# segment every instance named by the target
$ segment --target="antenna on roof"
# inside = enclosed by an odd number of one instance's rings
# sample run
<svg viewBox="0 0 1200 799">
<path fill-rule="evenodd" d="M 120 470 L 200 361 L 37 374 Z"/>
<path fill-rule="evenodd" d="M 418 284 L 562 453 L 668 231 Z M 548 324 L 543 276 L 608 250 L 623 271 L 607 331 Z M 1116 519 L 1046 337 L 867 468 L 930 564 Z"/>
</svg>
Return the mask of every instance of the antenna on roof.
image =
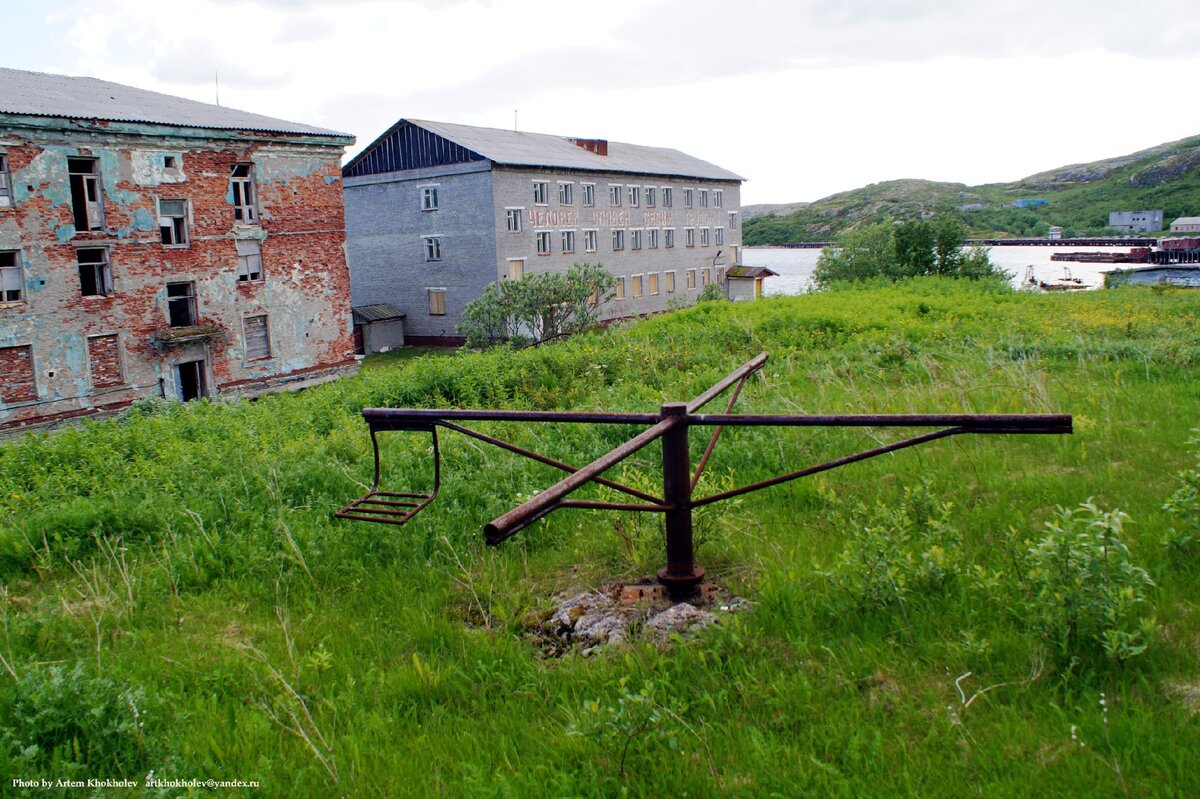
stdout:
<svg viewBox="0 0 1200 799">
<path fill-rule="evenodd" d="M 215 91 L 216 105 L 220 106 L 219 91 L 219 71 L 214 70 L 214 85 Z"/>
<path fill-rule="evenodd" d="M 514 132 L 518 132 L 518 109 L 514 109 Z"/>
</svg>

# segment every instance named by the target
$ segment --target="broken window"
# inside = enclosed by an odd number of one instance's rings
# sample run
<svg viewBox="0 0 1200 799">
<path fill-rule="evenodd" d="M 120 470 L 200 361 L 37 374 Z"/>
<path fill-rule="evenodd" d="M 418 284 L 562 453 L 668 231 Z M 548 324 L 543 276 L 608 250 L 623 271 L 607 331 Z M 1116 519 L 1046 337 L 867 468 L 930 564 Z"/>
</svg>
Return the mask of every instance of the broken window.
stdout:
<svg viewBox="0 0 1200 799">
<path fill-rule="evenodd" d="M 239 264 L 238 281 L 263 281 L 261 242 L 254 240 L 236 240 L 235 243 L 237 251 Z"/>
<path fill-rule="evenodd" d="M 108 252 L 106 248 L 82 248 L 77 250 L 77 262 L 79 271 L 81 296 L 107 296 L 112 293 L 111 271 L 108 259 Z"/>
<path fill-rule="evenodd" d="M 508 232 L 521 232 L 522 228 L 522 208 L 506 208 L 506 226 Z"/>
<path fill-rule="evenodd" d="M 177 364 L 175 368 L 179 398 L 185 402 L 207 396 L 206 372 L 204 359 Z"/>
<path fill-rule="evenodd" d="M 268 358 L 271 354 L 269 333 L 266 315 L 249 316 L 244 319 L 245 357 L 248 360 Z"/>
<path fill-rule="evenodd" d="M 22 272 L 17 251 L 0 251 L 0 302 L 20 302 L 23 298 L 23 285 Z"/>
<path fill-rule="evenodd" d="M 68 168 L 74 223 L 77 230 L 82 231 L 98 230 L 103 228 L 103 201 L 98 159 L 92 158 L 68 158 Z"/>
<path fill-rule="evenodd" d="M 446 289 L 438 289 L 428 289 L 428 295 L 429 311 L 430 315 L 446 315 L 445 297 Z"/>
<path fill-rule="evenodd" d="M 248 225 L 257 221 L 256 194 L 252 164 L 237 164 L 232 167 L 231 180 L 231 188 L 234 210 L 234 220 Z"/>
<path fill-rule="evenodd" d="M 13 403 L 36 400 L 38 395 L 34 372 L 31 345 L 0 348 L 0 402 Z"/>
<path fill-rule="evenodd" d="M 440 242 L 440 237 L 435 236 L 424 238 L 425 261 L 430 262 L 442 260 L 442 254 Z"/>
<path fill-rule="evenodd" d="M 187 208 L 187 200 L 159 200 L 159 221 L 161 238 L 163 245 L 186 247 L 188 243 Z"/>
<path fill-rule="evenodd" d="M 13 201 L 11 187 L 11 181 L 7 156 L 0 153 L 0 207 L 12 207 Z"/>
<path fill-rule="evenodd" d="M 167 283 L 168 320 L 171 327 L 189 327 L 195 325 L 197 317 L 194 283 L 190 282 Z"/>
</svg>

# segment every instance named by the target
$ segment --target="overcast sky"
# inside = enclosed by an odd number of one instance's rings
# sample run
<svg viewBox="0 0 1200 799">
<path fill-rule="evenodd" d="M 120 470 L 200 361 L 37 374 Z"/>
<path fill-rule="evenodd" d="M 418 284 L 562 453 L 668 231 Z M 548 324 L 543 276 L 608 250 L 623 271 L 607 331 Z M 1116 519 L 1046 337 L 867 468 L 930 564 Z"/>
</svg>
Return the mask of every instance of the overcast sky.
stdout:
<svg viewBox="0 0 1200 799">
<path fill-rule="evenodd" d="M 209 102 L 215 101 L 214 73 L 219 73 L 220 104 L 347 132 L 359 138 L 352 154 L 402 117 L 506 128 L 529 131 L 674 147 L 742 174 L 744 203 L 809 201 L 874 182 L 908 177 L 976 183 L 1005 181 L 1070 163 L 1114 156 L 1200 133 L 1194 86 L 1200 71 L 1200 16 L 1193 0 L 731 0 L 208 0 L 37 0 L 6 7 L 4 65 L 21 69 L 90 76 Z"/>
</svg>

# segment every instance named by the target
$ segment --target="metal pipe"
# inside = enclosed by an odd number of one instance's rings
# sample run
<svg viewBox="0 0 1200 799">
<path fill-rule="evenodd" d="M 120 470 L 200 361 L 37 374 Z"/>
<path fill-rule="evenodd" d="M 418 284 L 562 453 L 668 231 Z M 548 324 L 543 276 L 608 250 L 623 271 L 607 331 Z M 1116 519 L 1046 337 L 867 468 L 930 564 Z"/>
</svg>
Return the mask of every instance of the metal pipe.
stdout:
<svg viewBox="0 0 1200 799">
<path fill-rule="evenodd" d="M 1067 414 L 908 414 L 890 415 L 884 414 L 808 415 L 756 414 L 695 414 L 688 419 L 690 425 L 838 427 L 961 427 L 972 433 L 998 433 L 1064 434 L 1072 432 L 1072 417 Z"/>
<path fill-rule="evenodd" d="M 664 500 L 670 508 L 665 515 L 666 566 L 658 571 L 657 576 L 673 598 L 680 598 L 693 593 L 697 584 L 703 580 L 704 569 L 695 565 L 694 556 L 692 518 L 690 458 L 688 443 L 688 405 L 684 403 L 667 403 L 660 406 L 664 421 L 676 422 L 662 435 L 663 479 Z"/>
<path fill-rule="evenodd" d="M 657 414 L 639 413 L 569 412 L 506 410 L 423 409 L 363 408 L 362 414 L 368 424 L 379 430 L 392 429 L 410 429 L 405 426 L 420 422 L 431 423 L 443 420 L 546 422 L 599 423 L 647 425 L 656 423 L 659 419 Z"/>
<path fill-rule="evenodd" d="M 762 352 L 736 369 L 727 376 L 691 401 L 686 405 L 687 413 L 691 414 L 710 402 L 738 381 L 761 369 L 767 363 L 768 357 L 767 352 Z"/>
</svg>

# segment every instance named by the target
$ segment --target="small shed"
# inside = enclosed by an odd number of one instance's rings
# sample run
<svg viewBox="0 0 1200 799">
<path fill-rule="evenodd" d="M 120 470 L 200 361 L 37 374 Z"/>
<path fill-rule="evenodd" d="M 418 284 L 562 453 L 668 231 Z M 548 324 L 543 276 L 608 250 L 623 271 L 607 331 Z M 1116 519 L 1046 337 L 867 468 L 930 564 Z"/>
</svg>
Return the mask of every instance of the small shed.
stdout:
<svg viewBox="0 0 1200 799">
<path fill-rule="evenodd" d="M 354 341 L 356 353 L 365 355 L 380 352 L 404 346 L 404 322 L 405 314 L 389 303 L 352 307 Z"/>
<path fill-rule="evenodd" d="M 779 275 L 770 268 L 736 265 L 729 268 L 726 273 L 726 290 L 727 298 L 732 301 L 745 301 L 761 298 L 764 278 Z"/>
</svg>

